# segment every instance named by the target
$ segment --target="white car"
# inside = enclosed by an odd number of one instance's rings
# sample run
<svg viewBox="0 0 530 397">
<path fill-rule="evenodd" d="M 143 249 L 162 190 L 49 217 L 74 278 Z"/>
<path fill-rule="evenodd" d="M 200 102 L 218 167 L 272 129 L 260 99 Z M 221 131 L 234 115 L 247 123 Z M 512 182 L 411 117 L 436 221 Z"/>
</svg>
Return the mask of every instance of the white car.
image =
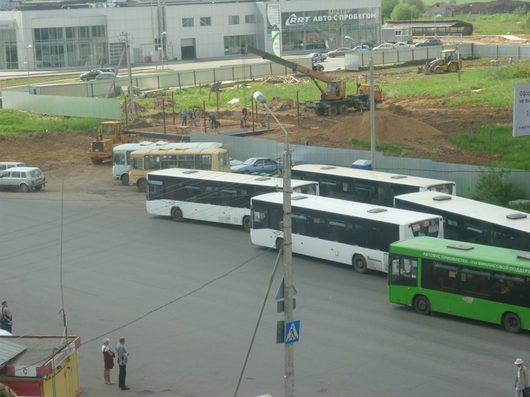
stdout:
<svg viewBox="0 0 530 397">
<path fill-rule="evenodd" d="M 313 62 L 319 63 L 324 61 L 327 59 L 327 55 L 323 53 L 314 52 L 309 54 L 306 56 L 314 61 Z"/>
<path fill-rule="evenodd" d="M 391 43 L 383 43 L 373 48 L 374 51 L 388 50 L 395 49 L 395 45 Z"/>
<path fill-rule="evenodd" d="M 397 48 L 408 48 L 412 47 L 409 43 L 403 42 L 398 42 L 394 44 L 394 47 Z"/>
</svg>

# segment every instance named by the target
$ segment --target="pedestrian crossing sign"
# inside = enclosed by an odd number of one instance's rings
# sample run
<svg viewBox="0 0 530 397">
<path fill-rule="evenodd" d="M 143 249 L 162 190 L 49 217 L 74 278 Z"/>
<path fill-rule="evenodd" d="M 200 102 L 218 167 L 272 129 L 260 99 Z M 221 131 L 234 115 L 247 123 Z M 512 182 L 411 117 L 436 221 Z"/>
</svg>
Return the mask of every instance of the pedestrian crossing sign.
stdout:
<svg viewBox="0 0 530 397">
<path fill-rule="evenodd" d="M 298 342 L 300 337 L 300 320 L 296 320 L 292 322 L 286 322 L 285 325 L 285 344 L 293 344 Z"/>
</svg>

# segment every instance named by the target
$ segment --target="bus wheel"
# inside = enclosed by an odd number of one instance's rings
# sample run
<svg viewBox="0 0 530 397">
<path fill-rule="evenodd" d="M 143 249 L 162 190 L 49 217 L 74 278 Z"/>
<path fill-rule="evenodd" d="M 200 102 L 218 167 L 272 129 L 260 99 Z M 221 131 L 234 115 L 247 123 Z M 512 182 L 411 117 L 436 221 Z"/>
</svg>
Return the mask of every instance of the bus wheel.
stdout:
<svg viewBox="0 0 530 397">
<path fill-rule="evenodd" d="M 521 322 L 519 316 L 514 313 L 509 312 L 503 315 L 502 324 L 506 331 L 513 333 L 519 333 L 521 330 Z"/>
<path fill-rule="evenodd" d="M 249 216 L 245 216 L 244 215 L 242 224 L 244 231 L 249 232 L 251 228 L 251 221 Z"/>
<path fill-rule="evenodd" d="M 283 240 L 282 238 L 278 238 L 277 240 L 276 238 L 275 247 L 276 251 L 280 251 L 282 249 L 283 245 Z"/>
<path fill-rule="evenodd" d="M 365 258 L 361 255 L 354 255 L 352 262 L 352 263 L 354 270 L 358 272 L 363 274 L 367 272 L 367 264 Z"/>
<path fill-rule="evenodd" d="M 171 216 L 173 220 L 177 222 L 181 222 L 183 219 L 183 215 L 180 209 L 178 208 L 173 208 L 171 211 Z"/>
<path fill-rule="evenodd" d="M 428 315 L 431 312 L 429 299 L 424 296 L 420 295 L 415 298 L 414 303 L 414 307 L 417 313 L 424 315 Z"/>
<path fill-rule="evenodd" d="M 25 192 L 23 193 L 29 192 L 30 189 L 29 186 L 23 183 L 19 187 L 20 192 Z"/>
<path fill-rule="evenodd" d="M 140 179 L 137 183 L 137 187 L 138 191 L 143 192 L 145 192 L 146 191 L 147 183 L 145 179 Z"/>
<path fill-rule="evenodd" d="M 129 184 L 129 175 L 127 174 L 123 174 L 125 175 L 122 175 L 120 179 L 121 179 L 121 184 L 124 186 L 128 186 Z"/>
</svg>

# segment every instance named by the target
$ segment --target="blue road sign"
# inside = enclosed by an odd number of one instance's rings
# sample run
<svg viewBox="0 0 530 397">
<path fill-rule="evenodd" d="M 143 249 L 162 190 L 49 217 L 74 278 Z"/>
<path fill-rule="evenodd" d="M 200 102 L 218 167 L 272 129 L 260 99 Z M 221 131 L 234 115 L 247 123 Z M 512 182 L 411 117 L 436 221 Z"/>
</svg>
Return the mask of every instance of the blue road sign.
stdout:
<svg viewBox="0 0 530 397">
<path fill-rule="evenodd" d="M 294 321 L 285 323 L 285 344 L 291 344 L 296 343 L 299 341 L 300 335 L 300 320 L 296 320 Z"/>
</svg>

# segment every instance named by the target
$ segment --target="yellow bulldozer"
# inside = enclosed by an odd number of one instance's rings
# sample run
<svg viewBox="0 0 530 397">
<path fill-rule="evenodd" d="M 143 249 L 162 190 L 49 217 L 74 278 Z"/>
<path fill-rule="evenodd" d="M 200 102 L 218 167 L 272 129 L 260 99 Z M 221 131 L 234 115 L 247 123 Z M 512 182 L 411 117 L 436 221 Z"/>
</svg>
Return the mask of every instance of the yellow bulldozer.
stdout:
<svg viewBox="0 0 530 397">
<path fill-rule="evenodd" d="M 129 134 L 124 132 L 125 127 L 123 122 L 119 121 L 104 121 L 98 126 L 97 137 L 91 143 L 88 152 L 88 156 L 93 164 L 101 164 L 103 161 L 112 159 L 112 154 L 113 148 L 119 144 L 133 142 L 137 140 L 136 134 Z"/>
<path fill-rule="evenodd" d="M 418 68 L 418 72 L 427 74 L 434 73 L 459 72 L 462 68 L 462 61 L 460 57 L 459 51 L 455 49 L 445 49 L 441 51 L 440 57 L 426 63 L 426 65 Z"/>
</svg>

